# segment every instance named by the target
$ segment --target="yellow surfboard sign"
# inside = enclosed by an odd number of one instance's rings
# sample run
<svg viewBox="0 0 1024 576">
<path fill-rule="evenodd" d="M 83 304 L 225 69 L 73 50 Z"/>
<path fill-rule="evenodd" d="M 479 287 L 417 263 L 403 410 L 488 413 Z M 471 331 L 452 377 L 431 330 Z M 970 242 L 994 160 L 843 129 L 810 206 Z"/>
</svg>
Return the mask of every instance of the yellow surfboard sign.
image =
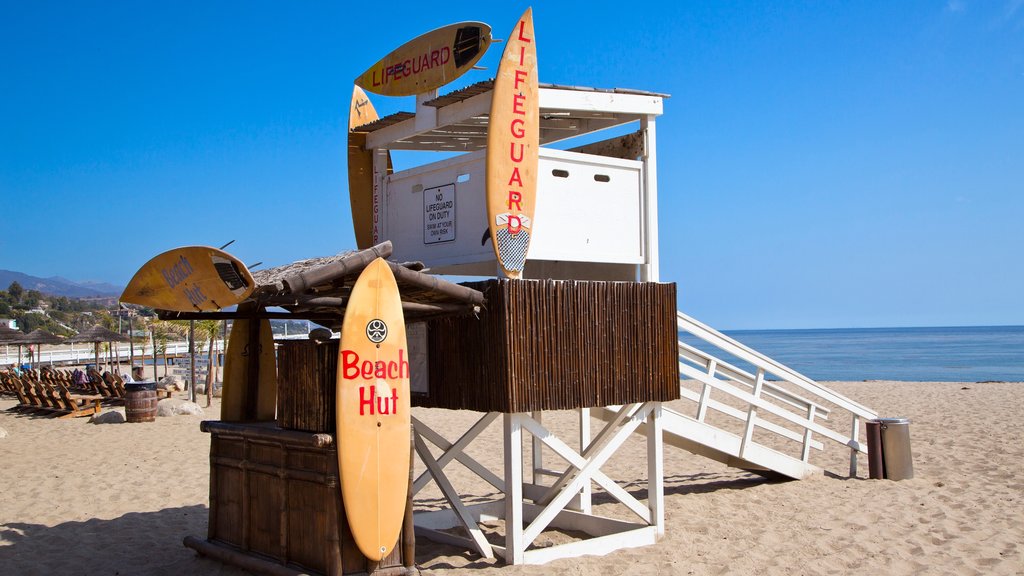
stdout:
<svg viewBox="0 0 1024 576">
<path fill-rule="evenodd" d="M 404 518 L 409 486 L 411 406 L 410 395 L 409 354 L 400 294 L 393 273 L 385 260 L 378 258 L 363 270 L 352 289 L 345 313 L 339 350 L 336 396 L 336 431 L 342 498 L 350 529 L 358 548 L 370 561 L 379 561 L 392 552 L 398 540 Z"/>
<path fill-rule="evenodd" d="M 470 69 L 484 55 L 491 43 L 491 28 L 486 24 L 479 22 L 461 22 L 430 31 L 400 46 L 372 66 L 356 79 L 355 83 L 367 91 L 388 96 L 410 96 L 430 91 L 454 80 Z"/>
<path fill-rule="evenodd" d="M 257 421 L 274 421 L 276 413 L 277 385 L 276 355 L 270 321 L 266 319 L 236 319 L 233 324 L 228 341 L 225 357 L 221 409 L 221 420 L 225 422 L 237 422 L 253 419 Z M 248 401 L 248 385 L 250 378 L 250 359 L 253 354 L 258 355 L 258 368 L 259 376 L 257 400 L 255 404 L 257 413 L 246 415 L 246 408 Z M 250 340 L 250 322 L 259 322 L 259 337 L 255 347 Z"/>
<path fill-rule="evenodd" d="M 237 304 L 249 296 L 255 288 L 253 277 L 243 263 L 231 255 L 216 248 L 200 246 L 192 246 L 173 249 L 154 257 L 138 270 L 120 297 L 120 301 L 164 310 L 184 312 L 197 311 L 214 311 Z"/>
<path fill-rule="evenodd" d="M 353 131 L 358 127 L 375 121 L 379 118 L 378 114 L 364 91 L 358 86 L 354 86 L 349 112 L 348 165 L 349 197 L 354 231 L 358 249 L 367 249 L 380 242 L 379 226 L 380 210 L 378 196 L 375 189 L 378 183 L 377 174 L 374 173 L 373 151 L 365 149 L 366 133 Z M 392 173 L 391 154 L 387 151 L 387 173 Z"/>
<path fill-rule="evenodd" d="M 532 13 L 532 9 L 527 9 L 515 26 L 503 51 L 493 89 L 489 120 L 486 159 L 486 187 L 489 230 L 496 257 L 504 274 L 511 278 L 521 278 L 533 229 L 533 219 L 536 202 L 539 144 L 539 93 L 536 51 Z"/>
</svg>

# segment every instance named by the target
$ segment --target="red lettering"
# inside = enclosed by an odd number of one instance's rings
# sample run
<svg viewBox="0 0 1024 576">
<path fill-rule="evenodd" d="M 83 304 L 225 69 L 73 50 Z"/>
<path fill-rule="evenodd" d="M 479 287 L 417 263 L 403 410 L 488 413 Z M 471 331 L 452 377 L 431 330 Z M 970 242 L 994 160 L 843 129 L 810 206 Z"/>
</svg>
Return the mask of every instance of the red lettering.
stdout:
<svg viewBox="0 0 1024 576">
<path fill-rule="evenodd" d="M 404 77 L 408 77 L 411 73 L 411 67 L 410 62 L 411 61 L 407 60 L 402 64 L 402 76 Z"/>
<path fill-rule="evenodd" d="M 392 389 L 392 396 L 391 396 L 393 411 L 392 413 L 397 414 L 397 402 L 398 398 L 397 389 Z"/>
<path fill-rule="evenodd" d="M 517 191 L 509 190 L 508 194 L 508 198 L 507 203 L 509 211 L 515 206 L 516 210 L 521 211 L 523 210 L 521 206 L 522 197 L 521 193 Z"/>
<path fill-rule="evenodd" d="M 434 50 L 431 54 L 431 67 L 439 65 L 440 54 L 438 50 Z"/>
<path fill-rule="evenodd" d="M 375 387 L 369 387 L 369 399 L 365 395 L 367 387 L 361 385 L 359 390 L 360 396 L 359 412 L 360 416 L 364 416 L 364 407 L 368 406 L 370 416 L 374 415 L 374 409 Z"/>
<path fill-rule="evenodd" d="M 344 350 L 342 353 L 342 365 L 343 369 L 342 374 L 344 379 L 354 379 L 360 374 L 357 365 L 359 358 L 357 353 L 349 350 Z"/>
<path fill-rule="evenodd" d="M 524 156 L 524 146 L 522 143 L 518 143 L 519 149 L 518 159 L 516 155 L 516 150 L 517 142 L 510 142 L 510 157 L 512 161 L 517 163 L 522 161 Z"/>
<path fill-rule="evenodd" d="M 525 70 L 521 70 L 517 69 L 515 72 L 514 89 L 518 89 L 521 82 L 524 83 L 529 73 Z M 525 99 L 525 95 L 519 94 L 514 98 L 520 98 Z"/>
<path fill-rule="evenodd" d="M 441 60 L 442 64 L 447 63 L 450 59 L 450 52 L 451 52 L 449 47 L 444 47 L 442 50 L 442 55 Z"/>
<path fill-rule="evenodd" d="M 389 398 L 377 397 L 377 410 L 379 414 L 383 415 L 387 415 L 391 413 L 389 405 Z"/>
<path fill-rule="evenodd" d="M 515 215 L 509 215 L 507 229 L 510 234 L 516 234 L 520 232 L 522 228 L 521 221 L 519 217 Z"/>
<path fill-rule="evenodd" d="M 522 138 L 525 136 L 524 119 L 517 118 L 512 120 L 510 127 L 511 133 L 513 137 L 518 138 Z M 519 131 L 517 133 L 517 123 L 519 127 Z"/>
<path fill-rule="evenodd" d="M 513 170 L 512 174 L 508 183 L 509 186 L 513 185 L 513 183 L 518 183 L 518 186 L 522 188 L 523 184 L 519 170 L 517 165 Z"/>
<path fill-rule="evenodd" d="M 525 21 L 521 20 L 519 23 L 519 32 L 518 39 L 529 44 L 532 40 L 523 36 L 525 29 Z"/>
<path fill-rule="evenodd" d="M 526 96 L 520 93 L 513 96 L 513 108 L 512 110 L 514 114 L 525 115 L 526 112 L 524 108 L 522 107 L 525 102 Z"/>
<path fill-rule="evenodd" d="M 360 357 L 355 351 L 347 350 L 342 350 L 340 360 L 342 377 L 349 380 L 359 378 L 367 380 L 374 379 L 384 379 L 407 378 L 409 374 L 409 363 L 405 355 L 405 350 L 399 349 L 397 361 L 391 361 L 379 360 L 375 361 L 365 360 L 361 361 Z"/>
<path fill-rule="evenodd" d="M 525 65 L 525 46 L 521 46 L 520 49 L 520 54 L 519 65 L 521 66 Z"/>
<path fill-rule="evenodd" d="M 399 349 L 398 355 L 399 371 L 399 378 L 409 378 L 409 362 L 404 358 L 404 349 Z"/>
</svg>

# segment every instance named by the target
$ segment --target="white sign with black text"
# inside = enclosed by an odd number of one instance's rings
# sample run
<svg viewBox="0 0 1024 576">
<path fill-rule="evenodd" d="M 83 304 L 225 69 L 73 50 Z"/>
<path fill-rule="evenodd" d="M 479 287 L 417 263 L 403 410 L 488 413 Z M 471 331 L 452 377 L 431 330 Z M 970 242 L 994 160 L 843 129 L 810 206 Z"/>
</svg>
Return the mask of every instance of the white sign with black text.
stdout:
<svg viewBox="0 0 1024 576">
<path fill-rule="evenodd" d="M 431 244 L 456 240 L 455 197 L 455 183 L 441 186 L 425 189 L 423 193 L 424 220 L 423 244 Z"/>
</svg>

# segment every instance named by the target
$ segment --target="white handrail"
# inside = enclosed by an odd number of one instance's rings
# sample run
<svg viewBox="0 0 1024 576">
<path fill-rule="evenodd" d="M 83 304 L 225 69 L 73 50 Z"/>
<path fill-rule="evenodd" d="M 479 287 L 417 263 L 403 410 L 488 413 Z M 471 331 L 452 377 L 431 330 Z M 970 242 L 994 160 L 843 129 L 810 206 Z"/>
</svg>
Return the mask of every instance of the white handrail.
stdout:
<svg viewBox="0 0 1024 576">
<path fill-rule="evenodd" d="M 746 421 L 740 451 L 750 443 L 754 427 L 760 427 L 788 439 L 800 441 L 803 445 L 800 459 L 806 462 L 811 448 L 817 448 L 812 439 L 812 432 L 836 442 L 850 449 L 850 476 L 856 475 L 857 454 L 866 452 L 865 446 L 859 441 L 861 419 L 877 419 L 876 412 L 836 392 L 684 314 L 677 311 L 677 324 L 680 331 L 686 332 L 728 354 L 755 367 L 758 376 L 749 373 L 719 359 L 713 355 L 680 341 L 678 345 L 680 372 L 684 377 L 701 382 L 704 392 L 685 394 L 684 397 L 698 402 L 698 420 L 703 420 L 703 414 L 709 407 L 720 411 L 723 405 L 710 401 L 710 390 L 716 390 L 749 405 L 745 414 L 730 407 L 726 414 Z M 835 431 L 815 421 L 828 414 L 828 408 L 764 379 L 769 373 L 783 382 L 795 386 L 813 398 L 819 398 L 851 413 L 853 425 L 848 433 Z M 760 409 L 802 429 L 802 434 L 780 433 L 777 426 L 764 426 L 756 413 Z M 802 409 L 804 413 L 798 414 L 767 401 L 762 397 L 770 397 L 793 408 Z M 752 393 L 736 387 L 730 382 L 754 389 Z"/>
<path fill-rule="evenodd" d="M 874 411 L 847 398 L 727 336 L 678 311 L 677 320 L 679 328 L 696 336 L 734 356 L 777 376 L 844 409 L 865 418 L 874 419 L 879 416 Z"/>
</svg>

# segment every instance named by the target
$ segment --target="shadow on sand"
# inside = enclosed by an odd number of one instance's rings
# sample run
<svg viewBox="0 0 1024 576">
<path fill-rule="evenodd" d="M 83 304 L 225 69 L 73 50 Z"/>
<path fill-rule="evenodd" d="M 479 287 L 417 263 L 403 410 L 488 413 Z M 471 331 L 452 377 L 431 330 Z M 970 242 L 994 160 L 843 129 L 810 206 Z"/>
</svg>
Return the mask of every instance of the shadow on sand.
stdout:
<svg viewBox="0 0 1024 576">
<path fill-rule="evenodd" d="M 182 545 L 183 538 L 190 534 L 202 536 L 207 533 L 208 507 L 197 505 L 140 513 L 129 513 L 115 519 L 93 519 L 63 523 L 51 526 L 20 522 L 0 524 L 0 573 L 15 575 L 48 575 L 52 576 L 101 574 L 106 575 L 161 575 L 198 574 L 233 576 L 247 573 L 198 556 Z"/>
</svg>

